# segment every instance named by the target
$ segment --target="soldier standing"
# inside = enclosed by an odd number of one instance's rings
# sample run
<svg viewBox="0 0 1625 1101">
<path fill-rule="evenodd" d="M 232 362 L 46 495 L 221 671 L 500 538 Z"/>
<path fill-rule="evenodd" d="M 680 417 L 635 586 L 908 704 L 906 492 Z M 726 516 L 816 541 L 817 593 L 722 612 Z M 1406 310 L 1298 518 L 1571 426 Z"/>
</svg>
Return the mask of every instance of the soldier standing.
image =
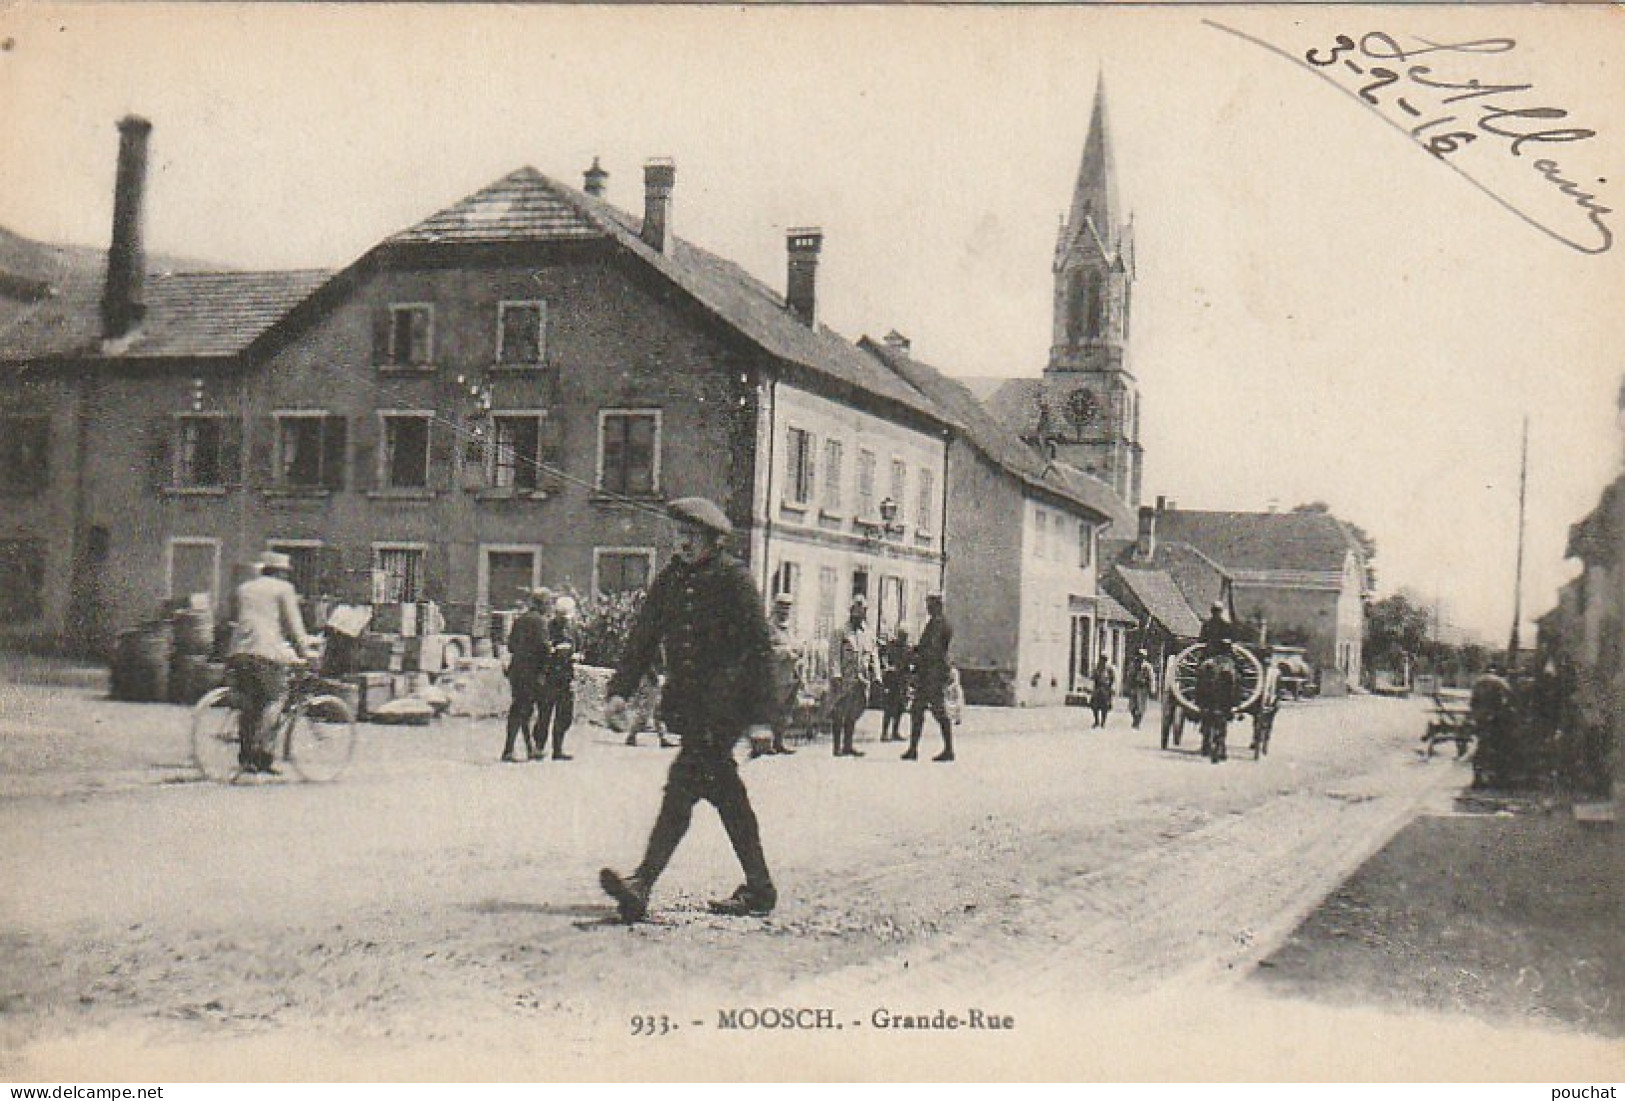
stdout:
<svg viewBox="0 0 1625 1101">
<path fill-rule="evenodd" d="M 953 744 L 952 723 L 947 711 L 945 697 L 951 671 L 949 652 L 953 635 L 952 626 L 943 613 L 943 598 L 941 592 L 932 592 L 926 598 L 928 619 L 915 650 L 915 694 L 911 712 L 911 734 L 908 748 L 902 756 L 902 760 L 916 760 L 924 726 L 924 716 L 928 710 L 936 717 L 945 748 L 932 760 L 940 762 L 952 762 L 955 758 Z"/>
<path fill-rule="evenodd" d="M 511 691 L 511 703 L 507 718 L 506 742 L 501 757 L 503 762 L 514 762 L 517 736 L 523 734 L 528 759 L 538 759 L 540 750 L 533 736 L 532 714 L 537 708 L 541 691 L 540 676 L 549 653 L 547 611 L 553 604 L 552 592 L 544 587 L 531 591 L 528 609 L 514 621 L 507 642 L 510 658 L 507 674 Z M 545 727 L 540 732 L 545 737 Z"/>
<path fill-rule="evenodd" d="M 724 549 L 733 527 L 721 509 L 708 499 L 693 497 L 672 501 L 667 509 L 678 525 L 678 546 L 672 560 L 656 577 L 628 637 L 625 654 L 607 689 L 606 714 L 614 724 L 625 712 L 626 700 L 665 650 L 667 674 L 661 705 L 662 717 L 682 742 L 669 772 L 662 803 L 641 864 L 626 878 L 607 867 L 600 871 L 600 886 L 616 900 L 621 920 L 630 924 L 646 915 L 651 891 L 686 832 L 697 800 L 710 801 L 717 809 L 746 878 L 731 897 L 711 902 L 712 911 L 728 915 L 769 914 L 777 897 L 761 846 L 758 823 L 731 752 L 741 736 L 769 733 L 773 718 L 771 640 L 759 593 L 743 568 Z"/>
<path fill-rule="evenodd" d="M 751 757 L 769 754 L 787 755 L 796 752 L 785 744 L 786 731 L 801 685 L 799 662 L 790 631 L 790 616 L 794 605 L 793 598 L 787 593 L 781 593 L 774 598 L 771 618 L 769 624 L 772 652 L 774 713 L 771 745 L 752 744 Z"/>
<path fill-rule="evenodd" d="M 848 626 L 830 640 L 830 691 L 834 704 L 833 756 L 861 757 L 865 755 L 854 747 L 855 727 L 867 707 L 871 685 L 880 677 L 878 650 L 866 625 L 866 604 L 862 596 L 855 596 L 851 604 Z"/>
<path fill-rule="evenodd" d="M 1150 699 L 1155 693 L 1156 673 L 1145 648 L 1139 648 L 1129 676 L 1130 706 L 1132 725 L 1136 730 L 1140 727 Z"/>
<path fill-rule="evenodd" d="M 547 648 L 540 674 L 540 690 L 534 738 L 534 753 L 539 757 L 546 751 L 551 730 L 551 755 L 554 760 L 572 760 L 564 751 L 564 737 L 573 722 L 574 710 L 573 686 L 577 652 L 575 623 L 576 605 L 574 599 L 566 595 L 555 600 L 552 617 L 547 624 Z"/>
<path fill-rule="evenodd" d="M 907 629 L 899 625 L 893 638 L 882 647 L 881 655 L 884 702 L 881 742 L 904 741 L 901 731 L 902 719 L 907 709 L 913 665 L 913 653 Z"/>
</svg>

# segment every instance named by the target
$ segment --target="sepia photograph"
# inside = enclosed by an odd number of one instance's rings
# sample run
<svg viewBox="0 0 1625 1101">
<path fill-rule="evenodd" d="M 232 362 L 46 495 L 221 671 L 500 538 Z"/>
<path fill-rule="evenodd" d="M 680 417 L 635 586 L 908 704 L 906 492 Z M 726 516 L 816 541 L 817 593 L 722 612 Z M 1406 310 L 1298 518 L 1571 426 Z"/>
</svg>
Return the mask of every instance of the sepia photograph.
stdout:
<svg viewBox="0 0 1625 1101">
<path fill-rule="evenodd" d="M 1539 1082 L 1581 1091 L 1625 1078 L 1625 360 L 1625 263 L 1613 237 L 1625 220 L 1625 24 L 1611 5 L 560 5 L 555 4 L 0 4 L 0 1032 L 0 1080 L 14 1083 L 719 1082 Z"/>
</svg>

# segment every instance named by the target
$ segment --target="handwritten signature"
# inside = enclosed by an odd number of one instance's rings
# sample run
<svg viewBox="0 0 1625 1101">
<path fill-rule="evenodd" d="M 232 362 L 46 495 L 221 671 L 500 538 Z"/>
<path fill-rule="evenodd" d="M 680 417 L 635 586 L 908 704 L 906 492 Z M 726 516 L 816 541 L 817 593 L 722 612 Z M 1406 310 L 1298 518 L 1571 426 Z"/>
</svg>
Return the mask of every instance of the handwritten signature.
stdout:
<svg viewBox="0 0 1625 1101">
<path fill-rule="evenodd" d="M 1502 37 L 1442 44 L 1414 36 L 1415 45 L 1403 46 L 1395 37 L 1377 30 L 1358 38 L 1339 33 L 1329 46 L 1317 46 L 1297 55 L 1246 33 L 1206 19 L 1208 25 L 1276 53 L 1329 81 L 1361 102 L 1514 215 L 1546 235 L 1579 252 L 1598 255 L 1611 249 L 1614 237 L 1606 217 L 1612 213 L 1551 155 L 1524 160 L 1525 153 L 1595 139 L 1597 131 L 1567 124 L 1568 111 L 1550 106 L 1530 106 L 1518 97 L 1533 90 L 1533 84 L 1495 84 L 1458 73 L 1438 74 L 1433 66 L 1452 60 L 1459 68 L 1464 57 L 1511 53 L 1517 41 Z M 1581 212 L 1591 231 L 1576 238 L 1555 229 L 1454 162 L 1453 157 L 1479 140 L 1503 146 L 1505 151 Z"/>
</svg>

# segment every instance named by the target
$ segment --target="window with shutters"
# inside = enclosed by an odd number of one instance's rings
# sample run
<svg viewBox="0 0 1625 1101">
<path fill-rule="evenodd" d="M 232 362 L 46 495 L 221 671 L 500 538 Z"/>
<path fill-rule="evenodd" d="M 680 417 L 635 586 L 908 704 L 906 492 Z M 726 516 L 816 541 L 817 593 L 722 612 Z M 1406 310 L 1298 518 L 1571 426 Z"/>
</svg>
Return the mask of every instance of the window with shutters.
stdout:
<svg viewBox="0 0 1625 1101">
<path fill-rule="evenodd" d="M 936 530 L 935 520 L 937 509 L 934 482 L 934 470 L 930 467 L 921 467 L 919 471 L 918 484 L 918 505 L 916 513 L 916 527 L 918 533 L 928 536 L 934 535 Z"/>
<path fill-rule="evenodd" d="M 373 558 L 373 603 L 415 602 L 421 598 L 424 548 L 416 545 L 375 544 Z"/>
<path fill-rule="evenodd" d="M 875 452 L 865 449 L 859 451 L 857 466 L 857 495 L 858 519 L 869 520 L 878 514 L 875 498 L 876 460 Z"/>
<path fill-rule="evenodd" d="M 837 439 L 826 439 L 824 451 L 823 487 L 822 510 L 833 515 L 840 515 L 842 504 L 843 442 Z"/>
<path fill-rule="evenodd" d="M 661 415 L 659 410 L 602 410 L 600 414 L 599 429 L 598 488 L 601 493 L 637 497 L 653 496 L 659 492 Z"/>
<path fill-rule="evenodd" d="M 374 353 L 377 364 L 382 367 L 401 369 L 425 369 L 433 363 L 433 306 L 423 303 L 391 304 L 380 314 L 374 336 Z"/>
<path fill-rule="evenodd" d="M 509 368 L 533 367 L 541 365 L 545 357 L 546 304 L 542 301 L 500 302 L 498 312 L 497 365 Z"/>
<path fill-rule="evenodd" d="M 1040 560 L 1045 559 L 1049 535 L 1048 515 L 1043 509 L 1037 508 L 1035 514 L 1034 557 Z"/>
<path fill-rule="evenodd" d="M 346 417 L 318 411 L 311 412 L 298 411 L 276 413 L 276 435 L 275 482 L 278 487 L 302 490 L 339 490 L 344 487 L 347 458 L 348 423 Z"/>
<path fill-rule="evenodd" d="M 172 484 L 180 488 L 197 489 L 219 489 L 238 481 L 240 429 L 236 419 L 224 414 L 189 414 L 177 417 L 175 431 L 176 441 Z"/>
<path fill-rule="evenodd" d="M 646 589 L 652 576 L 655 556 L 654 548 L 594 548 L 594 592 L 603 595 L 640 592 Z"/>
<path fill-rule="evenodd" d="M 491 483 L 496 488 L 528 492 L 542 489 L 555 481 L 560 459 L 546 413 L 541 411 L 506 412 L 492 416 Z"/>
<path fill-rule="evenodd" d="M 791 426 L 787 428 L 786 453 L 786 488 L 788 502 L 805 507 L 812 499 L 815 470 L 813 453 L 814 441 L 812 435 L 804 429 Z"/>
<path fill-rule="evenodd" d="M 897 507 L 896 520 L 900 522 L 906 521 L 906 515 L 908 511 L 906 490 L 907 482 L 907 465 L 902 459 L 893 458 L 891 465 L 891 475 L 889 495 Z"/>
<path fill-rule="evenodd" d="M 419 413 L 382 413 L 381 417 L 383 428 L 383 446 L 380 458 L 380 487 L 387 489 L 427 489 L 431 415 Z"/>
<path fill-rule="evenodd" d="M 1094 563 L 1094 527 L 1086 521 L 1080 518 L 1078 526 L 1078 567 L 1083 568 L 1089 568 Z"/>
<path fill-rule="evenodd" d="M 49 479 L 50 420 L 48 416 L 29 414 L 7 414 L 0 417 L 0 495 L 27 495 L 42 492 L 47 486 Z"/>
<path fill-rule="evenodd" d="M 35 539 L 0 539 L 0 615 L 7 624 L 17 625 L 33 622 L 43 618 L 46 552 L 45 542 Z"/>
</svg>

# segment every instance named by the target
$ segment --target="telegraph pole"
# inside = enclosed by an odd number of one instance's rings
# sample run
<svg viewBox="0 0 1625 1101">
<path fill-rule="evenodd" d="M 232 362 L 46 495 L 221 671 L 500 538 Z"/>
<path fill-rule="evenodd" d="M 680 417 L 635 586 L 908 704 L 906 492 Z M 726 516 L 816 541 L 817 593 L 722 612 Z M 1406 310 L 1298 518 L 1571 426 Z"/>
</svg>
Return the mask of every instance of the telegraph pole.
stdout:
<svg viewBox="0 0 1625 1101">
<path fill-rule="evenodd" d="M 1526 413 L 1523 422 L 1519 501 L 1517 559 L 1515 580 L 1514 609 L 1508 656 L 1509 672 L 1516 669 L 1520 645 L 1521 596 L 1524 555 L 1525 519 L 1528 458 L 1528 417 Z"/>
</svg>

